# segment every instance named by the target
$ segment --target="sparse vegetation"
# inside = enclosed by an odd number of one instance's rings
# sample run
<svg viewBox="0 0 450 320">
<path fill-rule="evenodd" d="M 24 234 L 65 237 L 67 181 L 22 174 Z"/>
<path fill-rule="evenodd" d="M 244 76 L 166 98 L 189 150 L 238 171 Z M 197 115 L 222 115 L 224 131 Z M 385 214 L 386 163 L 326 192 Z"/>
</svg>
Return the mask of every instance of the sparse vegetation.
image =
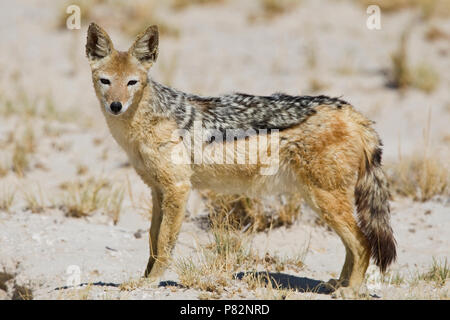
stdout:
<svg viewBox="0 0 450 320">
<path fill-rule="evenodd" d="M 283 196 L 269 206 L 266 206 L 259 200 L 237 195 L 220 195 L 209 191 L 206 195 L 206 204 L 209 209 L 211 220 L 216 221 L 220 221 L 225 224 L 229 224 L 238 229 L 261 231 L 269 228 L 273 228 L 281 226 L 289 226 L 293 223 L 300 213 L 301 202 L 301 198 L 296 196 L 288 197 L 286 201 Z"/>
<path fill-rule="evenodd" d="M 26 205 L 26 210 L 30 210 L 33 213 L 40 213 L 44 211 L 45 207 L 45 201 L 44 196 L 41 188 L 38 184 L 35 189 L 25 190 L 23 191 L 23 195 Z"/>
<path fill-rule="evenodd" d="M 172 24 L 167 23 L 158 15 L 159 7 L 162 2 L 152 1 L 138 1 L 131 3 L 126 3 L 118 2 L 116 6 L 120 7 L 120 12 L 122 12 L 123 16 L 119 21 L 121 22 L 119 27 L 123 32 L 131 37 L 134 37 L 152 24 L 158 25 L 159 33 L 165 36 L 178 37 L 179 35 L 179 29 Z"/>
<path fill-rule="evenodd" d="M 250 290 L 254 291 L 255 296 L 257 299 L 268 300 L 285 300 L 295 292 L 289 289 L 283 288 L 272 278 L 268 274 L 262 273 L 247 273 L 242 279 L 247 285 Z"/>
<path fill-rule="evenodd" d="M 124 197 L 124 192 L 123 188 L 114 186 L 108 181 L 104 179 L 99 179 L 89 178 L 89 179 L 82 181 L 64 183 L 60 187 L 64 190 L 63 199 L 59 206 L 65 211 L 66 216 L 71 217 L 78 218 L 90 216 L 95 211 L 102 210 L 112 218 L 114 225 L 118 222 L 122 208 L 122 205 Z"/>
<path fill-rule="evenodd" d="M 312 92 L 318 92 L 322 91 L 328 87 L 328 85 L 317 78 L 314 77 L 309 79 L 309 90 Z"/>
<path fill-rule="evenodd" d="M 273 270 L 279 272 L 288 269 L 299 270 L 303 268 L 303 262 L 309 245 L 297 255 L 289 256 L 272 255 L 267 252 L 262 259 L 253 250 L 251 244 L 252 231 L 248 228 L 244 228 L 245 231 L 241 231 L 242 223 L 232 219 L 229 215 L 224 217 L 213 213 L 211 217 L 211 225 L 212 241 L 207 245 L 199 249 L 198 257 L 187 257 L 176 260 L 174 266 L 182 285 L 191 288 L 195 288 L 212 293 L 202 298 L 206 299 L 219 298 L 225 288 L 231 285 L 233 280 L 240 271 L 250 274 L 255 274 L 255 270 L 260 267 L 267 271 Z M 271 286 L 273 282 L 254 278 L 244 279 L 251 290 L 257 287 L 273 298 L 287 296 L 286 290 Z M 240 206 L 245 205 L 241 201 L 247 202 L 249 199 L 236 199 L 231 204 L 237 210 L 245 210 Z"/>
<path fill-rule="evenodd" d="M 120 187 L 114 187 L 112 189 L 109 197 L 106 197 L 105 209 L 108 215 L 112 218 L 114 225 L 118 223 L 121 211 L 122 211 L 122 206 L 124 198 L 124 189 Z"/>
<path fill-rule="evenodd" d="M 391 57 L 392 61 L 393 69 L 393 77 L 392 81 L 393 85 L 399 88 L 404 88 L 408 86 L 411 82 L 411 76 L 407 61 L 407 41 L 409 34 L 409 30 L 403 33 L 400 40 L 399 46 L 396 52 L 393 53 Z"/>
<path fill-rule="evenodd" d="M 423 62 L 415 66 L 411 67 L 408 60 L 407 44 L 411 29 L 407 28 L 401 36 L 399 47 L 391 56 L 392 66 L 392 74 L 391 85 L 402 90 L 411 87 L 430 93 L 434 91 L 439 84 L 440 80 L 438 73 L 434 70 L 432 66 L 427 63 Z"/>
<path fill-rule="evenodd" d="M 13 300 L 33 300 L 33 293 L 31 289 L 27 286 L 18 284 L 16 278 L 17 274 L 6 271 L 4 266 L 2 271 L 0 271 L 0 291 L 7 293 L 7 298 Z"/>
<path fill-rule="evenodd" d="M 8 158 L 7 158 L 3 155 L 1 159 L 0 160 L 0 178 L 2 178 L 6 176 L 10 170 L 11 166 L 11 165 Z"/>
<path fill-rule="evenodd" d="M 433 25 L 429 27 L 425 35 L 425 39 L 429 41 L 448 40 L 450 40 L 450 34 L 449 34 L 445 32 L 441 29 Z"/>
<path fill-rule="evenodd" d="M 104 206 L 104 202 L 105 200 L 100 193 L 101 190 L 108 187 L 108 182 L 102 179 L 92 179 L 92 178 L 82 182 L 69 183 L 63 187 L 66 191 L 63 200 L 62 206 L 67 216 L 78 218 L 88 216 L 94 211 Z"/>
<path fill-rule="evenodd" d="M 440 261 L 434 258 L 432 264 L 427 272 L 421 273 L 417 275 L 418 280 L 430 281 L 434 282 L 438 286 L 444 286 L 447 281 L 450 277 L 450 266 L 447 261 L 447 259 Z"/>
<path fill-rule="evenodd" d="M 124 291 L 132 291 L 142 287 L 149 283 L 148 279 L 146 278 L 140 278 L 136 279 L 132 279 L 124 282 L 120 284 L 119 289 L 119 290 Z"/>
<path fill-rule="evenodd" d="M 4 95 L 0 95 L 0 115 L 7 117 L 16 116 L 26 120 L 37 118 L 48 120 L 54 120 L 62 122 L 72 121 L 77 118 L 76 114 L 65 110 L 62 110 L 56 106 L 52 96 L 49 94 L 34 96 L 30 95 L 23 87 L 17 78 L 14 81 L 18 87 L 17 92 L 12 97 Z"/>
<path fill-rule="evenodd" d="M 77 166 L 77 170 L 76 168 L 77 175 L 81 176 L 86 174 L 88 171 L 88 167 L 84 165 L 80 164 L 78 165 Z"/>
<path fill-rule="evenodd" d="M 21 137 L 17 138 L 13 135 L 11 138 L 11 143 L 13 146 L 12 156 L 11 163 L 11 168 L 19 177 L 23 177 L 26 171 L 29 167 L 29 155 L 36 151 L 36 147 L 35 136 L 31 126 L 27 125 L 27 127 Z M 2 166 L 1 172 L 5 175 L 7 170 L 7 166 Z"/>
<path fill-rule="evenodd" d="M 12 168 L 15 173 L 20 177 L 23 177 L 25 173 L 29 166 L 29 162 L 28 153 L 27 153 L 25 148 L 22 144 L 18 143 L 16 143 L 14 149 L 12 159 Z"/>
<path fill-rule="evenodd" d="M 392 273 L 384 274 L 382 278 L 383 283 L 390 285 L 394 285 L 398 286 L 402 284 L 406 281 L 404 276 L 399 272 L 390 272 Z"/>
<path fill-rule="evenodd" d="M 248 23 L 262 22 L 273 19 L 287 13 L 293 9 L 301 3 L 301 0 L 258 0 L 259 8 L 259 12 L 255 13 L 252 13 L 247 16 Z"/>
<path fill-rule="evenodd" d="M 15 284 L 13 293 L 12 300 L 33 300 L 33 294 L 31 289 L 26 286 Z"/>
<path fill-rule="evenodd" d="M 450 175 L 449 170 L 439 158 L 422 154 L 403 158 L 396 164 L 390 166 L 387 171 L 391 190 L 401 196 L 410 197 L 415 200 L 420 201 L 427 201 L 437 195 L 447 195 L 448 191 Z"/>
<path fill-rule="evenodd" d="M 271 18 L 285 13 L 291 10 L 301 2 L 300 0 L 260 0 L 260 5 L 264 14 L 267 18 Z"/>
<path fill-rule="evenodd" d="M 0 210 L 8 212 L 13 204 L 15 199 L 16 191 L 15 189 L 9 187 L 3 186 L 3 187 L 0 191 Z"/>
<path fill-rule="evenodd" d="M 213 221 L 212 228 L 212 242 L 207 246 L 199 249 L 198 257 L 194 258 L 190 257 L 182 258 L 178 259 L 175 263 L 175 269 L 183 286 L 194 288 L 210 292 L 222 293 L 224 287 L 228 286 L 232 278 L 234 273 L 247 268 L 252 268 L 257 259 L 252 250 L 248 238 L 248 234 L 237 230 L 230 225 L 226 225 L 221 222 Z"/>
<path fill-rule="evenodd" d="M 383 12 L 396 12 L 400 10 L 409 9 L 416 9 L 420 10 L 423 18 L 429 18 L 433 16 L 437 16 L 446 17 L 450 15 L 450 3 L 446 0 L 379 0 L 375 1 L 367 0 L 355 0 L 360 3 L 366 7 L 374 4 L 378 5 Z"/>
<path fill-rule="evenodd" d="M 439 86 L 440 78 L 438 74 L 430 64 L 422 62 L 416 66 L 412 69 L 412 73 L 411 86 L 415 88 L 419 89 L 427 93 L 431 93 Z"/>
<path fill-rule="evenodd" d="M 266 270 L 271 271 L 281 272 L 287 269 L 290 269 L 296 271 L 300 271 L 304 266 L 304 261 L 309 248 L 309 244 L 300 252 L 295 255 L 277 255 L 279 254 L 272 255 L 267 252 L 261 262 L 264 264 Z"/>
<path fill-rule="evenodd" d="M 171 6 L 173 9 L 180 10 L 184 9 L 192 5 L 199 5 L 218 4 L 222 3 L 226 0 L 172 0 L 171 2 Z"/>
</svg>

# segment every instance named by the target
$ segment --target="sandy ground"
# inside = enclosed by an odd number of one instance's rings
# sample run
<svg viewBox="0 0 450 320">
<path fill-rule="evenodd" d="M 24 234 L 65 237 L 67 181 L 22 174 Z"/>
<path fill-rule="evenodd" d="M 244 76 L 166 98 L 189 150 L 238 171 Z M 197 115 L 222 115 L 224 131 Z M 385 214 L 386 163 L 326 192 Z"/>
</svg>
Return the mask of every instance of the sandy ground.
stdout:
<svg viewBox="0 0 450 320">
<path fill-rule="evenodd" d="M 114 142 L 105 125 L 91 83 L 89 66 L 84 56 L 86 24 L 79 31 L 55 28 L 62 9 L 51 1 L 17 1 L 0 4 L 0 104 L 10 98 L 14 110 L 24 102 L 17 102 L 21 94 L 41 109 L 50 99 L 65 121 L 14 114 L 0 117 L 0 160 L 11 158 L 10 136 L 19 136 L 29 128 L 33 131 L 36 147 L 23 178 L 11 171 L 0 179 L 0 188 L 17 190 L 15 200 L 8 212 L 0 210 L 0 266 L 15 277 L 6 282 L 6 291 L 0 287 L 0 298 L 11 298 L 18 284 L 30 288 L 35 299 L 198 299 L 204 292 L 179 286 L 176 272 L 171 268 L 164 274 L 159 285 L 142 286 L 133 290 L 121 290 L 120 284 L 141 277 L 148 258 L 149 191 L 129 166 L 125 155 Z M 450 47 L 448 41 L 427 42 L 423 36 L 431 24 L 450 34 L 450 20 L 436 18 L 416 24 L 409 43 L 410 63 L 425 62 L 438 72 L 440 80 L 437 89 L 431 94 L 415 89 L 408 89 L 403 93 L 386 86 L 391 53 L 398 45 L 400 35 L 416 13 L 409 10 L 383 17 L 381 30 L 371 31 L 365 27 L 366 10 L 350 1 L 306 1 L 279 17 L 251 22 L 251 16 L 259 13 L 257 3 L 230 0 L 218 5 L 192 6 L 180 11 L 161 8 L 160 14 L 165 24 L 176 26 L 179 36 L 161 36 L 160 59 L 150 73 L 155 79 L 185 91 L 211 95 L 236 91 L 257 94 L 268 94 L 281 91 L 292 94 L 312 94 L 312 82 L 321 81 L 320 93 L 343 97 L 376 122 L 375 126 L 383 140 L 385 162 L 397 162 L 401 156 L 424 151 L 425 145 L 443 159 L 450 159 L 450 97 L 448 93 L 450 82 Z M 401 275 L 405 280 L 400 283 L 380 283 L 375 268 L 370 268 L 368 285 L 371 296 L 389 299 L 449 299 L 449 283 L 439 286 L 432 282 L 414 281 L 416 275 L 429 269 L 433 258 L 441 260 L 450 257 L 450 197 L 442 195 L 424 203 L 397 197 L 392 201 L 392 222 L 399 249 L 398 261 L 391 267 L 391 274 Z M 255 234 L 252 239 L 253 246 L 259 251 L 292 256 L 307 247 L 305 266 L 300 270 L 285 270 L 272 274 L 282 287 L 290 286 L 289 299 L 331 299 L 330 294 L 302 293 L 309 286 L 338 275 L 344 259 L 344 248 L 335 234 L 314 223 L 314 217 L 308 208 L 303 208 L 301 216 L 293 225 Z M 105 178 L 126 190 L 118 223 L 114 225 L 110 216 L 99 210 L 88 218 L 68 218 L 60 204 L 64 196 L 63 183 L 89 177 Z M 211 236 L 197 221 L 207 213 L 198 194 L 192 193 L 189 208 L 173 257 L 193 256 Z M 126 50 L 133 39 L 122 32 L 111 21 L 105 25 L 117 48 Z M 259 291 L 245 289 L 224 291 L 219 298 L 247 299 L 265 297 Z M 32 213 L 26 200 L 26 194 L 34 194 L 44 206 L 43 212 Z M 70 281 L 78 273 L 81 284 L 73 289 Z M 426 142 L 424 136 L 427 127 L 430 134 Z M 235 280 L 233 286 L 241 287 L 240 280 Z"/>
</svg>

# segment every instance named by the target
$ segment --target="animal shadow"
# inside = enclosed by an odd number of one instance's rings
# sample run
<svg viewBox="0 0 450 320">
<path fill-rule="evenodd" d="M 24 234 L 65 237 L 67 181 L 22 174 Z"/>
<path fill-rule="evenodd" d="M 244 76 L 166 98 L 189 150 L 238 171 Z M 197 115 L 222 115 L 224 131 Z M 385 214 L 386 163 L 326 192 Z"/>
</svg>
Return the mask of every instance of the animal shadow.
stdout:
<svg viewBox="0 0 450 320">
<path fill-rule="evenodd" d="M 252 276 L 256 278 L 261 280 L 267 284 L 271 283 L 271 286 L 275 288 L 282 289 L 292 290 L 304 293 L 309 292 L 321 294 L 330 294 L 334 291 L 327 286 L 323 283 L 325 282 L 305 277 L 299 277 L 287 274 L 282 273 L 262 272 L 240 272 L 234 275 L 235 278 L 241 280 L 247 276 Z"/>
</svg>

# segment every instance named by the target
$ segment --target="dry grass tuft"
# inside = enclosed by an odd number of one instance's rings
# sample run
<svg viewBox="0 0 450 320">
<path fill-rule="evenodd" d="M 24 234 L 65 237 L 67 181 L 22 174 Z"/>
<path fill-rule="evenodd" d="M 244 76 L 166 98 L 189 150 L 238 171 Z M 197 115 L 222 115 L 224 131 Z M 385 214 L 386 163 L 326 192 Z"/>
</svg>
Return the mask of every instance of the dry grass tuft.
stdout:
<svg viewBox="0 0 450 320">
<path fill-rule="evenodd" d="M 26 90 L 20 85 L 18 78 L 14 78 L 13 81 L 18 88 L 13 97 L 4 95 L 1 96 L 0 110 L 0 114 L 6 117 L 14 115 L 20 116 L 24 118 L 30 118 L 38 116 L 38 99 L 30 97 Z"/>
<path fill-rule="evenodd" d="M 270 271 L 281 272 L 290 269 L 295 271 L 299 271 L 303 269 L 305 265 L 304 264 L 307 252 L 309 248 L 309 243 L 302 251 L 295 255 L 277 255 L 279 254 L 272 255 L 267 252 L 261 262 L 264 266 L 265 270 Z"/>
<path fill-rule="evenodd" d="M 264 14 L 267 18 L 271 18 L 288 12 L 291 10 L 300 3 L 300 0 L 260 0 L 260 4 Z"/>
<path fill-rule="evenodd" d="M 12 169 L 19 177 L 23 177 L 25 175 L 25 171 L 29 168 L 29 155 L 36 151 L 36 147 L 35 136 L 33 131 L 29 125 L 20 139 L 14 139 L 14 146 L 12 158 Z"/>
<path fill-rule="evenodd" d="M 94 211 L 100 208 L 104 205 L 104 200 L 100 193 L 101 190 L 108 187 L 108 182 L 102 179 L 88 179 L 87 181 L 81 182 L 70 183 L 65 186 L 66 190 L 62 206 L 66 213 L 66 216 L 78 218 L 88 216 Z"/>
<path fill-rule="evenodd" d="M 300 213 L 301 199 L 297 196 L 290 197 L 286 200 L 280 198 L 277 204 L 273 205 L 269 208 L 265 208 L 264 204 L 259 200 L 237 195 L 222 195 L 211 192 L 205 193 L 206 199 L 206 206 L 208 207 L 211 220 L 225 224 L 229 224 L 238 229 L 257 231 L 262 231 L 271 228 L 292 225 Z"/>
<path fill-rule="evenodd" d="M 29 164 L 28 154 L 26 152 L 24 147 L 20 144 L 16 144 L 14 148 L 12 160 L 12 170 L 18 175 L 16 176 L 23 177 L 25 173 L 25 172 L 28 168 Z"/>
<path fill-rule="evenodd" d="M 12 300 L 33 300 L 33 294 L 31 289 L 25 286 L 15 284 L 13 293 L 12 298 Z"/>
<path fill-rule="evenodd" d="M 432 93 L 438 87 L 440 80 L 438 73 L 434 70 L 432 66 L 428 64 L 423 62 L 413 68 L 412 73 L 412 79 L 411 86 L 415 88 L 419 89 L 427 93 Z"/>
<path fill-rule="evenodd" d="M 0 271 L 0 290 L 10 294 L 7 294 L 7 298 L 9 298 L 12 300 L 33 300 L 33 295 L 32 290 L 28 287 L 24 285 L 19 285 L 16 280 L 17 274 L 13 273 L 7 272 L 3 266 L 3 271 Z"/>
<path fill-rule="evenodd" d="M 446 259 L 442 261 L 438 261 L 437 259 L 433 258 L 433 260 L 432 264 L 427 272 L 419 274 L 417 275 L 418 280 L 431 281 L 435 282 L 437 286 L 441 287 L 445 285 L 448 279 L 450 279 L 450 265 L 448 265 L 447 259 Z"/>
<path fill-rule="evenodd" d="M 274 270 L 279 272 L 288 268 L 299 271 L 304 266 L 303 262 L 307 249 L 292 257 L 267 254 L 261 259 L 252 248 L 251 243 L 252 230 L 248 227 L 242 231 L 242 224 L 239 219 L 233 220 L 232 215 L 225 216 L 214 214 L 210 216 L 212 237 L 210 243 L 198 249 L 198 256 L 181 258 L 175 261 L 174 267 L 182 285 L 189 288 L 194 288 L 211 293 L 202 296 L 203 299 L 218 299 L 223 294 L 225 287 L 232 288 L 232 280 L 239 278 L 238 274 L 256 274 L 256 268 L 261 267 L 267 271 Z M 276 287 L 272 287 L 270 281 L 249 282 L 244 279 L 251 290 L 258 288 L 266 295 L 272 298 L 280 298 L 287 295 L 284 291 Z M 235 210 L 244 210 L 248 204 L 249 198 L 236 199 L 232 204 L 235 208 L 245 206 Z M 227 290 L 229 295 L 234 289 Z M 289 212 L 293 209 L 285 209 Z"/>
<path fill-rule="evenodd" d="M 209 292 L 213 292 L 217 294 L 222 294 L 223 288 L 230 284 L 234 274 L 242 269 L 253 268 L 257 259 L 251 248 L 249 240 L 249 234 L 241 232 L 229 224 L 225 224 L 220 220 L 212 220 L 212 240 L 206 247 L 199 248 L 198 257 L 187 257 L 178 259 L 175 263 L 174 266 L 182 285 L 189 288 L 194 288 Z"/>
<path fill-rule="evenodd" d="M 36 190 L 24 190 L 23 192 L 23 196 L 26 203 L 26 210 L 30 210 L 33 213 L 39 213 L 43 212 L 46 206 L 45 203 L 44 195 L 43 195 L 41 187 L 39 185 L 34 189 Z"/>
<path fill-rule="evenodd" d="M 439 28 L 435 26 L 430 26 L 427 31 L 425 35 L 425 39 L 428 41 L 432 41 L 430 42 L 441 40 L 450 40 L 450 35 Z"/>
<path fill-rule="evenodd" d="M 309 90 L 314 93 L 322 91 L 330 86 L 316 77 L 313 77 L 309 79 Z"/>
<path fill-rule="evenodd" d="M 447 0 L 379 0 L 375 1 L 371 0 L 355 0 L 359 3 L 366 7 L 370 5 L 378 5 L 383 12 L 389 12 L 387 13 L 395 12 L 406 9 L 416 9 L 420 11 L 423 18 L 428 19 L 435 16 L 442 17 L 446 17 L 450 16 L 450 2 Z"/>
<path fill-rule="evenodd" d="M 9 212 L 10 209 L 14 202 L 16 193 L 16 190 L 9 187 L 4 186 L 0 191 L 0 211 L 4 211 Z"/>
<path fill-rule="evenodd" d="M 90 178 L 83 181 L 71 182 L 61 185 L 61 187 L 64 191 L 63 199 L 59 206 L 65 211 L 66 216 L 71 217 L 78 218 L 90 216 L 94 212 L 98 210 L 102 210 L 112 218 L 114 224 L 116 224 L 119 220 L 120 215 L 124 198 L 124 190 L 120 187 L 114 186 L 108 181 L 104 179 L 98 179 Z"/>
<path fill-rule="evenodd" d="M 124 198 L 124 189 L 120 187 L 113 187 L 108 197 L 106 197 L 105 206 L 105 210 L 110 217 L 111 217 L 114 224 L 115 225 L 118 223 L 122 209 L 123 202 Z"/>
<path fill-rule="evenodd" d="M 74 113 L 66 110 L 61 110 L 55 103 L 52 96 L 48 94 L 32 96 L 25 90 L 20 82 L 15 78 L 12 80 L 18 89 L 12 96 L 0 95 L 0 115 L 6 117 L 17 116 L 27 120 L 37 118 L 62 122 L 74 121 L 77 117 Z"/>
<path fill-rule="evenodd" d="M 119 289 L 121 291 L 133 291 L 137 289 L 141 288 L 151 283 L 149 279 L 145 278 L 140 278 L 136 279 L 132 279 L 124 282 L 120 284 Z"/>
<path fill-rule="evenodd" d="M 75 293 L 75 295 L 73 299 L 76 300 L 85 300 L 92 299 L 91 296 L 92 284 L 90 283 L 86 285 L 79 289 L 78 288 L 71 291 Z"/>
<path fill-rule="evenodd" d="M 417 201 L 427 201 L 437 195 L 449 195 L 450 172 L 438 158 L 425 155 L 417 155 L 401 159 L 398 163 L 389 167 L 387 171 L 391 190 L 401 196 L 410 197 Z"/>
<path fill-rule="evenodd" d="M 262 22 L 273 19 L 289 12 L 295 8 L 296 6 L 300 4 L 301 0 L 258 0 L 259 8 L 259 13 L 252 13 L 248 15 L 247 19 L 249 23 Z"/>
<path fill-rule="evenodd" d="M 393 285 L 398 286 L 404 284 L 406 280 L 404 276 L 399 272 L 389 272 L 391 273 L 387 273 L 382 276 L 382 282 L 389 285 Z"/>
<path fill-rule="evenodd" d="M 411 30 L 410 27 L 403 32 L 401 37 L 398 49 L 391 55 L 392 67 L 392 73 L 391 86 L 403 90 L 410 87 L 419 89 L 427 93 L 431 93 L 438 87 L 440 80 L 438 73 L 434 70 L 432 66 L 424 62 L 412 67 L 409 65 L 408 58 L 407 45 Z"/>
<path fill-rule="evenodd" d="M 250 290 L 253 290 L 257 299 L 266 300 L 286 300 L 289 296 L 293 294 L 293 291 L 286 288 L 282 288 L 268 273 L 247 273 L 242 279 L 247 285 Z"/>
<path fill-rule="evenodd" d="M 123 16 L 119 20 L 120 21 L 119 27 L 122 32 L 133 38 L 149 26 L 154 24 L 159 26 L 158 27 L 160 34 L 167 36 L 175 37 L 179 37 L 179 29 L 172 25 L 165 23 L 163 19 L 158 14 L 160 2 L 152 1 L 136 1 L 138 2 L 127 3 L 125 6 L 122 2 L 117 4 L 118 8 Z"/>
<path fill-rule="evenodd" d="M 189 6 L 196 5 L 201 5 L 220 4 L 222 3 L 226 0 L 172 0 L 171 3 L 171 7 L 176 10 L 182 10 L 188 8 Z"/>
<path fill-rule="evenodd" d="M 8 160 L 4 157 L 2 157 L 2 159 L 0 161 L 0 178 L 2 178 L 6 176 L 10 170 L 11 166 Z"/>
<path fill-rule="evenodd" d="M 409 35 L 409 29 L 405 30 L 401 36 L 398 49 L 392 54 L 391 58 L 393 69 L 393 75 L 392 84 L 396 87 L 401 89 L 405 88 L 410 85 L 411 81 L 411 77 L 410 70 L 408 66 L 407 57 L 407 42 Z"/>
<path fill-rule="evenodd" d="M 36 152 L 36 146 L 35 135 L 29 124 L 28 124 L 27 128 L 23 134 L 20 139 L 15 139 L 13 152 L 12 159 L 12 169 L 19 177 L 23 177 L 25 175 L 25 171 L 29 168 L 29 155 Z"/>
<path fill-rule="evenodd" d="M 417 201 L 426 201 L 436 196 L 443 195 L 449 195 L 450 177 L 450 169 L 447 163 L 441 161 L 439 157 L 434 153 L 429 151 L 429 147 L 431 124 L 431 108 L 429 108 L 426 126 L 424 129 L 424 144 L 420 151 L 410 156 L 406 157 L 400 156 L 398 163 L 388 166 L 387 174 L 389 183 L 392 191 L 402 196 L 410 197 Z"/>
</svg>

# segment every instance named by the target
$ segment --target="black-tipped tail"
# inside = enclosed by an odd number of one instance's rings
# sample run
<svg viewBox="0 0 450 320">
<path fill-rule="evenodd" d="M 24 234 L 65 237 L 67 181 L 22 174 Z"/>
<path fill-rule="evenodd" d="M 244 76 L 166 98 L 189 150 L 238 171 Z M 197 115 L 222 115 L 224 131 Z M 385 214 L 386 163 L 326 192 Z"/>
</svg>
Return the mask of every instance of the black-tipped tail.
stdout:
<svg viewBox="0 0 450 320">
<path fill-rule="evenodd" d="M 375 262 L 383 273 L 391 263 L 395 261 L 396 257 L 396 243 L 390 223 L 389 191 L 386 177 L 381 167 L 381 148 L 377 147 L 368 158 L 366 156 L 364 168 L 361 171 L 355 190 L 355 198 L 360 228 L 367 238 L 371 249 L 371 255 Z"/>
</svg>

